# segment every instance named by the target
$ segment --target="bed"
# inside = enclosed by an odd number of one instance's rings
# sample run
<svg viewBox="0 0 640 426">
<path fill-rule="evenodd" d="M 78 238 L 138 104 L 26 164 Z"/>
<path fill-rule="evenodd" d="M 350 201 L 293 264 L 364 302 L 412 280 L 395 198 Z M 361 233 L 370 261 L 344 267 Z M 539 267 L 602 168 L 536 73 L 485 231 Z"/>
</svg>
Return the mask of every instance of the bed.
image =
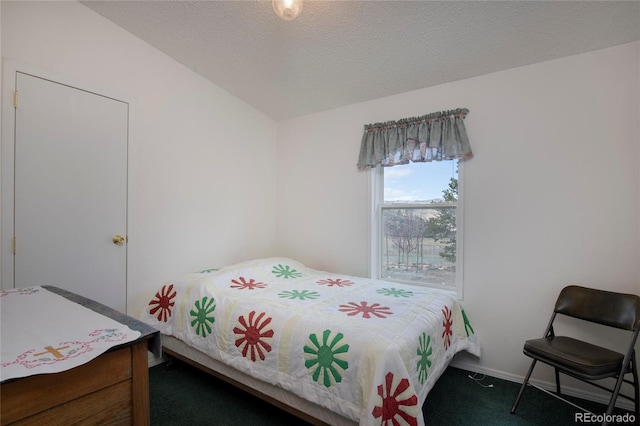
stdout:
<svg viewBox="0 0 640 426">
<path fill-rule="evenodd" d="M 187 274 L 164 284 L 151 296 L 141 320 L 162 331 L 164 352 L 189 362 L 260 396 L 314 424 L 407 425 L 424 425 L 422 407 L 428 393 L 456 353 L 465 351 L 480 357 L 479 341 L 464 310 L 456 298 L 437 290 L 318 271 L 289 258 L 269 258 L 248 261 L 218 269 L 210 269 Z"/>
</svg>

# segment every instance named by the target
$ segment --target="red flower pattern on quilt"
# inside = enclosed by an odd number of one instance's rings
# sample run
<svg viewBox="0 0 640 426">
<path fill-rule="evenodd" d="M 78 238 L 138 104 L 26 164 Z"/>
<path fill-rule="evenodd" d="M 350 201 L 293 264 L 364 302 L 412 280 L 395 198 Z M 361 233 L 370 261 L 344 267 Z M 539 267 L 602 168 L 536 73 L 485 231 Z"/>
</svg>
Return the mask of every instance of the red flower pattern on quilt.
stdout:
<svg viewBox="0 0 640 426">
<path fill-rule="evenodd" d="M 266 353 L 271 352 L 272 348 L 270 343 L 275 332 L 269 327 L 272 317 L 266 317 L 266 313 L 263 312 L 257 315 L 255 311 L 251 311 L 246 318 L 243 316 L 238 317 L 238 324 L 233 330 L 237 337 L 235 344 L 245 358 L 250 358 L 254 363 L 258 358 L 265 361 Z"/>
<path fill-rule="evenodd" d="M 451 344 L 451 337 L 453 333 L 452 328 L 453 323 L 452 320 L 452 311 L 446 305 L 442 311 L 444 315 L 443 324 L 444 329 L 442 335 L 445 350 L 447 350 Z"/>
<path fill-rule="evenodd" d="M 330 287 L 337 286 L 337 287 L 341 287 L 350 286 L 354 284 L 353 281 L 351 281 L 347 279 L 337 278 L 335 279 L 329 278 L 326 279 L 318 280 L 316 284 L 321 285 L 326 285 Z"/>
<path fill-rule="evenodd" d="M 156 315 L 159 321 L 167 322 L 171 316 L 173 308 L 175 304 L 174 300 L 177 294 L 174 290 L 174 284 L 163 286 L 159 292 L 157 292 L 154 299 L 149 302 L 149 311 L 151 315 Z"/>
<path fill-rule="evenodd" d="M 378 303 L 374 303 L 370 305 L 365 301 L 359 303 L 353 302 L 349 302 L 348 304 L 338 306 L 340 307 L 339 311 L 347 313 L 348 316 L 355 316 L 361 313 L 363 318 L 368 319 L 373 315 L 379 318 L 386 318 L 386 316 L 394 314 L 389 307 L 383 307 Z"/>
<path fill-rule="evenodd" d="M 372 413 L 375 419 L 380 419 L 381 426 L 412 425 L 418 425 L 417 416 L 419 412 L 418 399 L 408 380 L 409 379 L 396 377 L 393 373 L 389 372 L 385 377 L 384 383 L 377 386 L 378 401 Z"/>
<path fill-rule="evenodd" d="M 232 282 L 231 288 L 238 289 L 243 290 L 241 289 L 245 289 L 252 290 L 258 288 L 264 288 L 267 286 L 265 283 L 259 282 L 253 279 L 249 279 L 247 282 L 247 279 L 243 277 L 239 277 L 239 279 L 235 279 L 231 280 Z"/>
</svg>

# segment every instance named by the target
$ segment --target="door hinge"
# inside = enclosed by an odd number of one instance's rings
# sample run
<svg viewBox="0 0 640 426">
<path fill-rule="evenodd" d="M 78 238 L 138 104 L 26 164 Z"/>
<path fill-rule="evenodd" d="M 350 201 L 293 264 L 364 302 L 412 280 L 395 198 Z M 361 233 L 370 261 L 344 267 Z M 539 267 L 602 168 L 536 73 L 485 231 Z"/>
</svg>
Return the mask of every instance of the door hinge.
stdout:
<svg viewBox="0 0 640 426">
<path fill-rule="evenodd" d="M 14 93 L 14 108 L 17 108 L 18 106 L 18 93 L 17 89 Z"/>
<path fill-rule="evenodd" d="M 15 237 L 13 237 L 12 244 L 12 250 L 14 255 L 16 254 L 17 240 L 17 238 Z"/>
</svg>

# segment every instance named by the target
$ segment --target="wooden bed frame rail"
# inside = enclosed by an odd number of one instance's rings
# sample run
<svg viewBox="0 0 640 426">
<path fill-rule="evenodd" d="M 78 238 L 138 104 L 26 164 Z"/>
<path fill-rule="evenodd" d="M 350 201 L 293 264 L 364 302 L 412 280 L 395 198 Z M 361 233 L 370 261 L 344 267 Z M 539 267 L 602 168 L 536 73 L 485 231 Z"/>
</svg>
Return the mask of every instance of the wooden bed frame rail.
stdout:
<svg viewBox="0 0 640 426">
<path fill-rule="evenodd" d="M 297 417 L 314 426 L 328 426 L 330 425 L 308 414 L 290 406 L 264 393 L 250 387 L 238 381 L 208 367 L 193 360 L 168 348 L 164 347 L 163 354 L 179 360 L 197 368 L 202 371 L 228 383 L 262 400 L 275 406 L 280 409 Z"/>
</svg>

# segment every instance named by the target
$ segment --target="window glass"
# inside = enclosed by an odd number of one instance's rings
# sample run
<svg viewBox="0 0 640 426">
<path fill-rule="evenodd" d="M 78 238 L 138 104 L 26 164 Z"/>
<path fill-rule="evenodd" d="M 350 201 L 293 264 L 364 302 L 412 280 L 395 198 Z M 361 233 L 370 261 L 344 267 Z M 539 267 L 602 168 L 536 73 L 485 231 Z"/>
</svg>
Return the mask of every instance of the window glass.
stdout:
<svg viewBox="0 0 640 426">
<path fill-rule="evenodd" d="M 458 163 L 456 159 L 446 161 L 434 161 L 426 163 L 411 163 L 404 165 L 383 168 L 384 178 L 384 203 L 397 203 L 406 202 L 424 204 L 443 200 L 443 192 L 448 189 L 452 178 L 458 180 Z"/>
<path fill-rule="evenodd" d="M 459 193 L 458 162 L 453 160 L 427 163 L 410 163 L 405 165 L 382 168 L 377 177 L 382 181 L 381 188 L 378 192 L 377 226 L 378 236 L 374 242 L 378 247 L 376 259 L 378 276 L 383 279 L 414 284 L 431 286 L 455 290 L 458 286 L 459 278 L 456 273 L 459 268 L 460 259 L 458 243 L 461 233 L 458 224 Z"/>
</svg>

